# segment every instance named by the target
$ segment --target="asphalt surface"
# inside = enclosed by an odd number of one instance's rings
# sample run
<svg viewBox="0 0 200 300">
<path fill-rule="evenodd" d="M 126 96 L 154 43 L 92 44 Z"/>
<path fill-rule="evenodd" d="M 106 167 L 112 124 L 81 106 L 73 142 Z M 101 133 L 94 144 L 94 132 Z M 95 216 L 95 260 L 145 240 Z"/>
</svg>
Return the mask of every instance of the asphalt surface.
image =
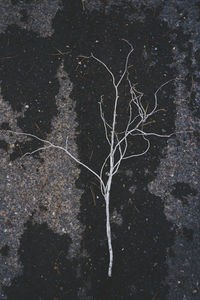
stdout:
<svg viewBox="0 0 200 300">
<path fill-rule="evenodd" d="M 200 300 L 200 233 L 199 169 L 200 143 L 200 6 L 198 0 L 186 1 L 86 0 L 43 0 L 0 0 L 0 151 L 1 155 L 0 182 L 0 299 L 24 300 L 28 299 L 63 300 L 129 299 L 138 300 Z M 40 141 L 22 135 L 9 134 L 7 130 L 30 133 L 59 145 L 64 145 L 68 136 L 68 147 L 73 154 L 94 169 L 98 171 L 108 152 L 98 108 L 99 97 L 104 93 L 106 117 L 111 118 L 113 92 L 109 78 L 100 66 L 86 57 L 92 52 L 109 65 L 115 74 L 119 77 L 128 48 L 120 39 L 125 38 L 133 44 L 134 52 L 130 60 L 130 76 L 144 94 L 144 106 L 151 108 L 154 98 L 154 92 L 165 82 L 174 79 L 159 92 L 158 105 L 161 110 L 147 127 L 147 131 L 165 134 L 176 133 L 168 139 L 151 137 L 151 149 L 145 156 L 124 162 L 114 180 L 111 195 L 111 220 L 114 255 L 113 278 L 107 279 L 108 256 L 105 223 L 105 206 L 98 185 L 98 181 L 61 151 L 54 149 L 37 152 L 33 155 L 22 156 L 44 145 Z M 120 93 L 125 95 L 119 107 L 120 129 L 126 120 L 123 116 L 125 106 L 127 87 L 125 82 Z M 142 151 L 143 145 L 139 139 L 130 141 L 130 151 Z"/>
</svg>

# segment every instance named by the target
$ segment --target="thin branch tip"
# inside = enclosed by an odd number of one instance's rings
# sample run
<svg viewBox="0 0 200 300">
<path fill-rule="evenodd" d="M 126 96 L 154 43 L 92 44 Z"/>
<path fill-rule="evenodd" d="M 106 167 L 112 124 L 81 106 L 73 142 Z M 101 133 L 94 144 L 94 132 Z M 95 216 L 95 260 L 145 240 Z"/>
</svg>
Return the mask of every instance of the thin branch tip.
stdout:
<svg viewBox="0 0 200 300">
<path fill-rule="evenodd" d="M 134 50 L 133 46 L 127 39 L 123 38 L 121 40 L 127 43 L 131 48 L 131 50 Z"/>
</svg>

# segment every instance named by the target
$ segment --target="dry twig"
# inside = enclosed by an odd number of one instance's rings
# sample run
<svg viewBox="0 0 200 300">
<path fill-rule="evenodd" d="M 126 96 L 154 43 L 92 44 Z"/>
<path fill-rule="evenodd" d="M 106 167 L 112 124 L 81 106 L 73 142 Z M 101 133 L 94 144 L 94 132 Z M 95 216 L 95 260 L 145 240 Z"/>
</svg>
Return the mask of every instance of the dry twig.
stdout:
<svg viewBox="0 0 200 300">
<path fill-rule="evenodd" d="M 109 146 L 109 152 L 103 163 L 99 174 L 94 171 L 88 166 L 75 157 L 68 149 L 68 139 L 67 137 L 65 146 L 59 146 L 47 140 L 42 139 L 32 134 L 16 132 L 9 130 L 7 132 L 34 138 L 44 143 L 45 145 L 29 153 L 25 154 L 22 156 L 31 155 L 39 151 L 51 148 L 64 151 L 69 157 L 95 175 L 99 182 L 101 191 L 105 201 L 106 207 L 106 230 L 109 253 L 109 259 L 108 276 L 112 277 L 113 257 L 113 252 L 111 236 L 110 215 L 110 195 L 111 187 L 114 175 L 118 172 L 122 160 L 142 156 L 149 150 L 151 144 L 150 143 L 149 136 L 166 137 L 171 137 L 173 134 L 163 135 L 152 132 L 145 132 L 143 128 L 145 124 L 151 124 L 146 122 L 151 116 L 160 111 L 157 107 L 158 105 L 158 101 L 157 96 L 159 91 L 167 84 L 173 80 L 170 80 L 159 87 L 154 95 L 154 103 L 153 107 L 149 112 L 149 107 L 143 107 L 142 100 L 143 94 L 136 89 L 136 85 L 131 82 L 128 70 L 131 68 L 128 65 L 130 56 L 134 49 L 131 43 L 126 40 L 123 40 L 129 45 L 130 49 L 126 58 L 123 72 L 118 81 L 116 79 L 112 71 L 103 61 L 91 54 L 90 58 L 93 59 L 103 66 L 106 71 L 110 74 L 112 81 L 112 85 L 115 92 L 114 104 L 112 118 L 110 122 L 105 119 L 103 104 L 103 97 L 102 95 L 99 102 L 100 116 L 104 126 L 105 137 Z M 116 129 L 118 104 L 119 100 L 119 87 L 124 79 L 128 80 L 130 98 L 129 103 L 129 115 L 127 119 L 126 127 L 123 132 L 118 133 Z M 128 145 L 128 138 L 139 136 L 143 138 L 145 149 L 139 153 L 136 153 L 127 155 Z M 95 206 L 95 196 L 93 190 L 91 189 L 93 200 Z"/>
</svg>

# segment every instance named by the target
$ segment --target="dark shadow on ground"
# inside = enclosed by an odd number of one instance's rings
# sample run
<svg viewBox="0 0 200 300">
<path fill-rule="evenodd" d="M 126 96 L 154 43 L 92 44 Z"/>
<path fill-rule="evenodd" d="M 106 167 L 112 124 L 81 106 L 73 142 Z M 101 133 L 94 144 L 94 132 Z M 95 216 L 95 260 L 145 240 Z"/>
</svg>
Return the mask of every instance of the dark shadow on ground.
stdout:
<svg viewBox="0 0 200 300">
<path fill-rule="evenodd" d="M 23 275 L 15 279 L 14 280 L 9 288 L 3 288 L 9 300 L 24 299 L 76 299 L 77 290 L 73 287 L 81 285 L 77 278 L 77 270 L 70 260 L 67 257 L 69 246 L 71 242 L 69 237 L 66 234 L 61 236 L 51 231 L 46 224 L 34 224 L 28 222 L 24 233 L 22 237 L 19 252 L 20 259 L 23 265 Z"/>
</svg>

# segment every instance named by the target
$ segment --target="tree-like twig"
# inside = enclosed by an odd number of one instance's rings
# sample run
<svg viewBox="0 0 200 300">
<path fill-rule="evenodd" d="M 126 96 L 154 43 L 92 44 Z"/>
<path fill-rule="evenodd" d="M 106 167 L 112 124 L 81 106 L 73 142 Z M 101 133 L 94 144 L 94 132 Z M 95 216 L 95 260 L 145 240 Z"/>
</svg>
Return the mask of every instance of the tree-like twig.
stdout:
<svg viewBox="0 0 200 300">
<path fill-rule="evenodd" d="M 44 146 L 37 149 L 31 152 L 24 154 L 24 156 L 33 154 L 39 151 L 51 148 L 62 150 L 74 161 L 85 168 L 98 178 L 100 183 L 101 192 L 106 204 L 106 230 L 109 254 L 108 276 L 112 277 L 113 257 L 113 252 L 111 235 L 110 216 L 110 195 L 113 177 L 118 171 L 122 161 L 131 158 L 142 156 L 148 151 L 151 145 L 150 143 L 149 136 L 166 137 L 172 136 L 172 134 L 164 135 L 152 132 L 144 132 L 143 127 L 146 122 L 151 116 L 159 111 L 159 109 L 157 109 L 158 103 L 157 95 L 161 88 L 168 84 L 171 80 L 165 83 L 158 88 L 154 95 L 154 102 L 153 107 L 149 112 L 143 107 L 142 101 L 143 93 L 139 92 L 131 82 L 128 69 L 129 58 L 134 50 L 132 44 L 126 40 L 122 40 L 127 43 L 130 48 L 125 61 L 123 72 L 118 81 L 116 79 L 112 71 L 103 61 L 91 54 L 90 57 L 103 66 L 106 71 L 110 74 L 112 81 L 112 85 L 115 92 L 114 105 L 112 115 L 112 119 L 110 122 L 105 119 L 103 104 L 103 97 L 102 95 L 99 102 L 100 114 L 104 127 L 105 137 L 109 147 L 109 152 L 102 165 L 99 174 L 75 157 L 68 149 L 68 140 L 66 139 L 65 147 L 53 144 L 52 142 L 40 138 L 32 134 L 20 132 L 15 132 L 11 130 L 6 131 L 14 134 L 28 136 L 36 139 L 44 143 Z M 125 129 L 122 133 L 118 133 L 116 129 L 118 104 L 120 96 L 119 95 L 119 87 L 124 79 L 126 79 L 128 83 L 130 100 L 129 98 L 128 116 Z M 145 149 L 139 153 L 136 153 L 127 155 L 128 145 L 128 138 L 135 136 L 141 136 L 145 143 Z"/>
</svg>

